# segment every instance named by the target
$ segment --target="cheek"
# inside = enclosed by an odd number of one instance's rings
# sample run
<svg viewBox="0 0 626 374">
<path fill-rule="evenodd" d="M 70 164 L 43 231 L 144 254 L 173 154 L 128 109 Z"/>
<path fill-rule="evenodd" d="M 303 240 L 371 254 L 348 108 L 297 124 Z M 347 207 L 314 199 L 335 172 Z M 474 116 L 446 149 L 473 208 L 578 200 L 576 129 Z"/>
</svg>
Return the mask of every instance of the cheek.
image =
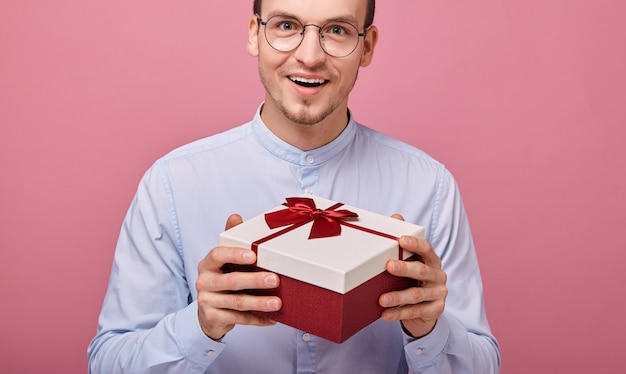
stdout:
<svg viewBox="0 0 626 374">
<path fill-rule="evenodd" d="M 262 51 L 258 59 L 258 69 L 261 80 L 266 89 L 277 89 L 281 82 L 285 74 L 283 72 L 282 65 L 285 59 L 277 58 L 274 53 L 267 53 L 267 51 Z"/>
<path fill-rule="evenodd" d="M 259 51 L 258 60 L 259 67 L 264 70 L 268 73 L 277 73 L 286 60 L 286 54 L 282 54 L 274 50 L 268 46 L 262 46 Z"/>
<path fill-rule="evenodd" d="M 354 61 L 347 64 L 345 64 L 340 67 L 337 67 L 339 72 L 341 72 L 342 80 L 347 81 L 353 81 L 356 79 L 359 69 L 358 61 Z"/>
</svg>

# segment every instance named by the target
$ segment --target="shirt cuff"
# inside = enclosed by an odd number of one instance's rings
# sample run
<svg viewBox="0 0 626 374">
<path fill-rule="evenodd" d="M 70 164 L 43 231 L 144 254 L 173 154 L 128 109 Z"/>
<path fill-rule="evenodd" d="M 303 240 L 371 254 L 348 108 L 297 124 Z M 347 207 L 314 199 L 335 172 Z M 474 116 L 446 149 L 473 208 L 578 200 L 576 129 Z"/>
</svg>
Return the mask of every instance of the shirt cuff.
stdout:
<svg viewBox="0 0 626 374">
<path fill-rule="evenodd" d="M 435 364 L 435 360 L 444 350 L 450 335 L 450 326 L 449 322 L 445 316 L 441 315 L 431 333 L 421 338 L 416 339 L 404 333 L 405 347 L 405 354 L 410 367 L 418 367 L 423 368 Z"/>
<path fill-rule="evenodd" d="M 204 370 L 216 359 L 225 347 L 225 344 L 211 339 L 205 335 L 200 326 L 198 318 L 198 308 L 197 301 L 194 301 L 185 308 L 177 312 L 175 318 L 175 323 L 176 341 L 185 358 L 191 361 L 194 365 Z"/>
</svg>

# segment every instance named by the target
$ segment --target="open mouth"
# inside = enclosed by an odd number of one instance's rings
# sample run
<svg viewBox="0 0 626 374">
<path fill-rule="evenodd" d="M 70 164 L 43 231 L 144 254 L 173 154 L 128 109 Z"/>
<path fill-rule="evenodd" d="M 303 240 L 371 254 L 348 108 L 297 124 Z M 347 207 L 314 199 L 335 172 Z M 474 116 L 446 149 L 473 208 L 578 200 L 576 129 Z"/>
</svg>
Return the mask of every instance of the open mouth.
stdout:
<svg viewBox="0 0 626 374">
<path fill-rule="evenodd" d="M 319 79 L 308 79 L 300 77 L 296 77 L 290 76 L 289 79 L 300 86 L 309 88 L 322 86 L 328 82 L 327 80 Z"/>
</svg>

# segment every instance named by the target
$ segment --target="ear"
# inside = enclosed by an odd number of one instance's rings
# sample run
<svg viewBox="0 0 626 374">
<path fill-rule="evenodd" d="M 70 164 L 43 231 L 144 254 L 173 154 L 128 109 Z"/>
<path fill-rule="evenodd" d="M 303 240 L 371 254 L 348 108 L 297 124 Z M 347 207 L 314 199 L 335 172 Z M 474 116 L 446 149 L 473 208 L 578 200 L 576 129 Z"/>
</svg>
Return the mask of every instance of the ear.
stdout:
<svg viewBox="0 0 626 374">
<path fill-rule="evenodd" d="M 250 19 L 248 27 L 248 40 L 247 45 L 248 53 L 254 57 L 257 57 L 259 54 L 259 22 L 257 16 L 253 15 Z"/>
<path fill-rule="evenodd" d="M 372 25 L 367 31 L 363 41 L 364 47 L 362 53 L 360 62 L 360 66 L 364 67 L 368 66 L 371 62 L 373 58 L 374 50 L 378 40 L 378 31 L 377 27 Z"/>
</svg>

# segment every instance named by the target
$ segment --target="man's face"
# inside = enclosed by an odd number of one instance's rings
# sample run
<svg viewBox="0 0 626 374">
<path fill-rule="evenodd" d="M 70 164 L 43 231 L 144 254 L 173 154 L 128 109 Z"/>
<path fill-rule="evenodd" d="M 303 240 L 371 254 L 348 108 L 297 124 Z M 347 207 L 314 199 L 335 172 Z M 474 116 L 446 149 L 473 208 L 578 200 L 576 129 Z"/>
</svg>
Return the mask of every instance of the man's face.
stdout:
<svg viewBox="0 0 626 374">
<path fill-rule="evenodd" d="M 258 25 L 256 19 L 251 19 L 250 27 L 249 51 L 253 56 L 258 56 L 260 77 L 266 91 L 264 111 L 281 115 L 293 122 L 301 124 L 315 124 L 340 111 L 345 116 L 349 93 L 356 82 L 359 67 L 368 65 L 371 60 L 377 34 L 375 28 L 372 33 L 368 32 L 367 39 L 360 37 L 356 50 L 350 55 L 340 58 L 329 56 L 322 48 L 319 41 L 319 28 L 307 26 L 304 38 L 297 48 L 288 52 L 281 52 L 274 49 L 268 44 L 264 34 L 264 26 Z M 345 20 L 357 27 L 359 32 L 363 32 L 367 4 L 366 0 L 263 0 L 261 16 L 263 22 L 276 15 L 287 15 L 297 18 L 303 25 L 312 24 L 322 26 L 331 20 L 340 19 Z"/>
</svg>

